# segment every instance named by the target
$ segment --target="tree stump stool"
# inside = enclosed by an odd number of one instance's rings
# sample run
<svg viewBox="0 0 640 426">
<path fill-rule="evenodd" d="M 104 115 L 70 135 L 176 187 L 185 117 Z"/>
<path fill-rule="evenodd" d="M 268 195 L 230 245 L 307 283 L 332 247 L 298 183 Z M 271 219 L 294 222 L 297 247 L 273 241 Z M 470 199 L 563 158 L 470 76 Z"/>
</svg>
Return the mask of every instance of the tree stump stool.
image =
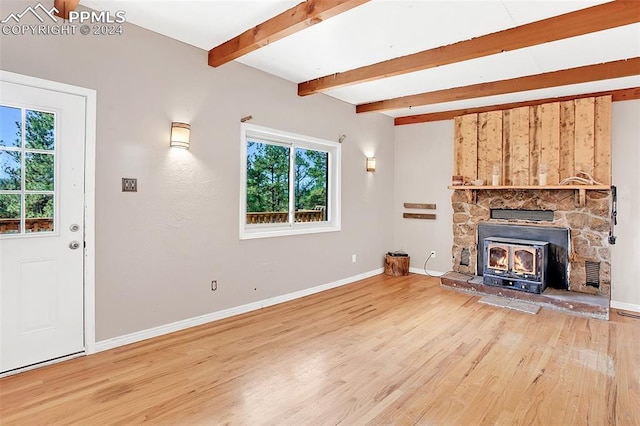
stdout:
<svg viewBox="0 0 640 426">
<path fill-rule="evenodd" d="M 392 256 L 387 254 L 386 256 L 385 254 L 384 273 L 385 275 L 396 276 L 405 276 L 409 274 L 410 256 Z"/>
</svg>

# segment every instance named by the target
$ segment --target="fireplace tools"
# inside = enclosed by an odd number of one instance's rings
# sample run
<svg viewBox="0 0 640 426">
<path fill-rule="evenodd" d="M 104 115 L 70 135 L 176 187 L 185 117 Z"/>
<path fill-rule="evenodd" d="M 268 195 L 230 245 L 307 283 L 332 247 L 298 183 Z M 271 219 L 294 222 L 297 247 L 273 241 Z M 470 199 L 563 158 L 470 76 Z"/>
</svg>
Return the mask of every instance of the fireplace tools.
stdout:
<svg viewBox="0 0 640 426">
<path fill-rule="evenodd" d="M 611 219 L 610 230 L 608 240 L 611 245 L 614 245 L 616 242 L 616 237 L 614 234 L 614 228 L 617 223 L 617 190 L 616 186 L 611 185 L 612 195 L 612 202 Z"/>
</svg>

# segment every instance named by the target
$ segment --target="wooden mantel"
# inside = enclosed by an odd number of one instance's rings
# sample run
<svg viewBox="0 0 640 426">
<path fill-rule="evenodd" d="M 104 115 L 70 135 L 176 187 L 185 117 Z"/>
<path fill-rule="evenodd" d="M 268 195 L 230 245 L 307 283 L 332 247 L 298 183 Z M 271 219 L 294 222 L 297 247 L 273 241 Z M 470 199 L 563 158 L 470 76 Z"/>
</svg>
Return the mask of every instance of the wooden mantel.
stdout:
<svg viewBox="0 0 640 426">
<path fill-rule="evenodd" d="M 576 204 L 580 207 L 584 207 L 586 204 L 586 191 L 593 190 L 609 190 L 612 188 L 607 185 L 553 185 L 537 186 L 533 185 L 519 186 L 495 186 L 481 185 L 479 186 L 467 185 L 461 186 L 449 186 L 448 189 L 459 190 L 465 190 L 468 203 L 475 203 L 478 190 L 572 190 L 576 191 Z"/>
</svg>

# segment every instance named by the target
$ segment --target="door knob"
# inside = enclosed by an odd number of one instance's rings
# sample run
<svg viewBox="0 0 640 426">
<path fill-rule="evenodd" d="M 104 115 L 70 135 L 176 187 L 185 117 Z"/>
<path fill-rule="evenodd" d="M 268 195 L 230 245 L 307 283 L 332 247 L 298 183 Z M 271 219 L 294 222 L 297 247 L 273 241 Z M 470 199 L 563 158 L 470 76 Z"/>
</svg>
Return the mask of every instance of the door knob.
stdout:
<svg viewBox="0 0 640 426">
<path fill-rule="evenodd" d="M 79 248 L 80 247 L 80 243 L 77 241 L 71 241 L 69 244 L 69 248 L 74 250 Z"/>
<path fill-rule="evenodd" d="M 80 228 L 81 227 L 77 224 L 74 224 L 70 225 L 69 229 L 73 232 L 77 232 Z"/>
</svg>

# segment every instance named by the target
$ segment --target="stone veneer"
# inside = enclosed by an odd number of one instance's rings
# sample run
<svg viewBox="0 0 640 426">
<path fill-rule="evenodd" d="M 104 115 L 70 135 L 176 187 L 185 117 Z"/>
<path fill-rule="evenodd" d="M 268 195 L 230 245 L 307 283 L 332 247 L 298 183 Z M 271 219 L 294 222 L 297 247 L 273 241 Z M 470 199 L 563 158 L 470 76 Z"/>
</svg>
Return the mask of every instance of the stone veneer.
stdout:
<svg viewBox="0 0 640 426">
<path fill-rule="evenodd" d="M 610 298 L 611 269 L 610 256 L 610 247 L 608 241 L 610 227 L 611 191 L 586 191 L 586 205 L 580 208 L 576 201 L 576 190 L 560 190 L 528 189 L 526 190 L 474 190 L 477 194 L 476 202 L 469 202 L 465 190 L 454 190 L 452 197 L 454 242 L 452 250 L 453 258 L 453 270 L 460 273 L 475 274 L 477 257 L 477 223 L 482 222 L 542 226 L 555 226 L 570 229 L 571 249 L 569 256 L 570 263 L 569 290 L 577 292 L 602 295 Z M 522 220 L 502 220 L 490 219 L 490 209 L 508 209 L 551 210 L 555 212 L 553 222 L 526 221 Z M 585 261 L 600 262 L 600 287 L 586 286 L 586 278 Z M 469 266 L 460 264 L 462 250 L 466 248 L 470 251 Z"/>
</svg>

